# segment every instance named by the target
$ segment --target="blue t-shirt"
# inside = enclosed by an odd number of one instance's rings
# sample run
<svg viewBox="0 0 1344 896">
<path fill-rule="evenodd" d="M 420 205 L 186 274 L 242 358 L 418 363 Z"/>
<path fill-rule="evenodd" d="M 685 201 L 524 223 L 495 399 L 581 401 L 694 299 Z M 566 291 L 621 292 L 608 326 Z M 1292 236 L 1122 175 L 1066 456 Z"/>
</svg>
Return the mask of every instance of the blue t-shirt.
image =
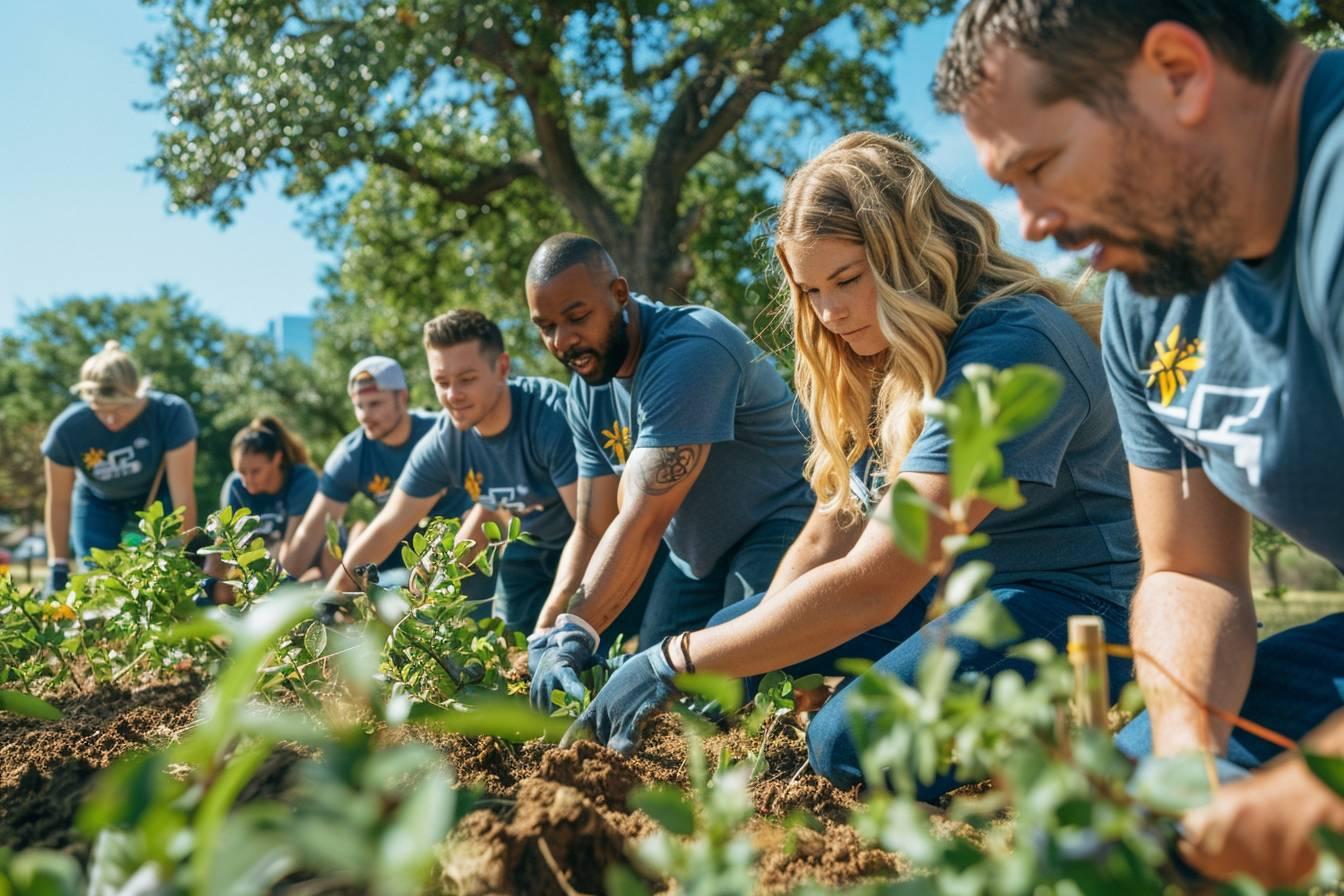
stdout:
<svg viewBox="0 0 1344 896">
<path fill-rule="evenodd" d="M 872 447 L 867 447 L 851 468 L 849 484 L 850 492 L 864 514 L 869 514 L 877 507 L 890 484 L 887 480 L 887 469 L 878 459 Z"/>
<path fill-rule="evenodd" d="M 544 549 L 561 549 L 573 528 L 573 520 L 560 497 L 559 489 L 577 481 L 573 440 L 564 416 L 566 389 L 562 384 L 542 377 L 510 378 L 511 418 L 504 431 L 486 438 L 473 429 L 463 432 L 456 429 L 446 414 L 441 415 L 432 431 L 416 445 L 396 486 L 412 497 L 427 497 L 446 487 L 461 487 L 486 509 L 507 511 L 521 520 L 523 531 L 532 535 Z"/>
<path fill-rule="evenodd" d="M 241 477 L 235 472 L 227 478 L 221 491 L 220 504 L 235 509 L 246 507 L 261 519 L 255 534 L 263 538 L 268 549 L 273 549 L 283 538 L 290 518 L 303 516 L 318 490 L 318 475 L 308 465 L 295 465 L 287 471 L 282 486 L 277 492 L 268 494 L 254 494 L 244 488 Z"/>
<path fill-rule="evenodd" d="M 711 444 L 705 466 L 664 533 L 671 561 L 693 578 L 703 578 L 729 549 L 762 522 L 773 519 L 806 520 L 816 500 L 801 471 L 806 453 L 805 426 L 800 426 L 794 396 L 765 354 L 737 327 L 716 311 L 700 306 L 668 306 L 638 296 L 630 305 L 638 316 L 643 346 L 633 375 L 595 388 L 576 375 L 570 385 L 569 420 L 575 435 L 580 475 L 591 478 L 621 474 L 632 449 Z"/>
<path fill-rule="evenodd" d="M 145 409 L 123 429 L 113 432 L 102 423 L 88 404 L 82 401 L 71 404 L 52 423 L 41 445 L 43 455 L 59 465 L 76 468 L 76 487 L 84 489 L 101 499 L 111 501 L 131 500 L 144 504 L 166 452 L 182 447 L 197 438 L 198 427 L 190 406 L 179 396 L 151 391 Z"/>
<path fill-rule="evenodd" d="M 1344 568 L 1344 478 L 1337 467 L 1344 432 L 1344 52 L 1322 53 L 1307 81 L 1301 105 L 1297 183 L 1292 209 L 1275 251 L 1258 265 L 1235 262 L 1207 290 L 1164 301 L 1137 295 L 1122 274 L 1108 279 L 1104 336 L 1105 361 L 1122 426 L 1128 460 L 1138 467 L 1163 470 L 1196 465 L 1227 498 Z"/>
<path fill-rule="evenodd" d="M 1030 295 L 993 300 L 972 310 L 955 330 L 947 348 L 948 374 L 937 395 L 947 399 L 968 364 L 985 364 L 1001 369 L 1028 363 L 1046 366 L 1060 374 L 1064 385 L 1058 403 L 1042 423 L 1001 446 L 1005 475 L 1019 480 L 1026 503 L 1021 509 L 992 511 L 977 530 L 990 536 L 991 544 L 962 558 L 987 560 L 996 567 L 990 586 L 1034 583 L 1077 594 L 1091 595 L 1126 607 L 1138 577 L 1138 546 L 1127 474 L 1116 413 L 1107 388 L 1100 352 L 1081 326 L 1059 307 L 1041 296 Z M 943 423 L 930 418 L 901 465 L 901 472 L 946 473 L 950 441 Z"/>
<path fill-rule="evenodd" d="M 401 445 L 390 446 L 381 441 L 368 438 L 362 428 L 356 429 L 341 440 L 327 458 L 318 487 L 322 494 L 335 501 L 347 503 L 360 493 L 370 498 L 380 510 L 387 504 L 395 484 L 418 442 L 435 427 L 439 415 L 413 409 L 410 413 L 411 428 L 409 436 Z M 443 496 L 430 511 L 430 516 L 461 517 L 469 511 L 474 502 L 461 485 L 447 487 Z"/>
</svg>

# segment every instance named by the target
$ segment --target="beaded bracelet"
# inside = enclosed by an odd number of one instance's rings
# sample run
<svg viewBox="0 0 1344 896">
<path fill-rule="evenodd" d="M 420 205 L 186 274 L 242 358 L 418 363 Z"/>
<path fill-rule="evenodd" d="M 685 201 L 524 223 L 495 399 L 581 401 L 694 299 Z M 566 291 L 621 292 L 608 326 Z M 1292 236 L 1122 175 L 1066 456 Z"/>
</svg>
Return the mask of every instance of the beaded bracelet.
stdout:
<svg viewBox="0 0 1344 896">
<path fill-rule="evenodd" d="M 690 631 L 684 631 L 680 638 L 680 648 L 685 664 L 685 672 L 693 674 L 697 671 L 689 653 L 689 643 Z"/>
</svg>

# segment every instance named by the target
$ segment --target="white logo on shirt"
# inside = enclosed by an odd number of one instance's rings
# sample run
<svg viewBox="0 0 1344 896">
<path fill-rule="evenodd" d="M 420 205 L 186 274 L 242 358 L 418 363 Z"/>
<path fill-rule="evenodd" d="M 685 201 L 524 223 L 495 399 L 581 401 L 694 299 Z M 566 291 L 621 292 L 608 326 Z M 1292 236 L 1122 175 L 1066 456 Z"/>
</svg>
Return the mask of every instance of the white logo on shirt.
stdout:
<svg viewBox="0 0 1344 896">
<path fill-rule="evenodd" d="M 1215 446 L 1231 447 L 1234 466 L 1246 471 L 1249 486 L 1258 487 L 1261 479 L 1261 463 L 1264 438 L 1259 434 L 1237 431 L 1263 414 L 1271 390 L 1269 386 L 1250 387 L 1220 386 L 1202 382 L 1195 386 L 1188 409 L 1177 406 L 1164 407 L 1158 402 L 1148 402 L 1149 408 L 1160 417 L 1185 424 L 1180 426 L 1168 423 L 1169 429 L 1197 454 L 1204 455 L 1203 448 Z"/>
<path fill-rule="evenodd" d="M 135 456 L 135 446 L 129 446 L 113 450 L 92 468 L 91 473 L 92 477 L 99 481 L 105 481 L 137 475 L 142 471 L 143 465 Z"/>
<path fill-rule="evenodd" d="M 521 499 L 529 492 L 525 485 L 515 487 L 492 487 L 480 495 L 479 503 L 488 509 L 502 509 L 516 515 L 521 515 L 541 510 L 545 507 L 541 503 L 529 504 Z"/>
</svg>

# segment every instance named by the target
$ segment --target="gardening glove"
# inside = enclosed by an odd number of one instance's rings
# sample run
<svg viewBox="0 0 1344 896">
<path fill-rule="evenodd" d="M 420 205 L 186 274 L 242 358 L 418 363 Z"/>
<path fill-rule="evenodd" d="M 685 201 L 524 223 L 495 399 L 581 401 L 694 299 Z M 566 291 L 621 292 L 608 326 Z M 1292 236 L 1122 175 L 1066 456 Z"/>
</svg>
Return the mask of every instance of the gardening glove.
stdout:
<svg viewBox="0 0 1344 896">
<path fill-rule="evenodd" d="M 528 661 L 528 671 L 530 676 L 535 677 L 540 660 L 546 649 L 551 646 L 551 634 L 558 630 L 554 627 L 550 627 L 543 630 L 534 631 L 527 639 Z"/>
<path fill-rule="evenodd" d="M 543 712 L 550 712 L 552 708 L 551 695 L 554 690 L 560 690 L 575 700 L 583 700 L 585 689 L 577 673 L 594 664 L 593 655 L 599 642 L 598 635 L 586 621 L 576 615 L 562 614 L 557 618 L 557 627 L 547 635 L 549 642 L 541 651 L 537 661 L 530 688 L 530 701 L 534 708 Z M 528 662 L 531 668 L 531 648 Z"/>
<path fill-rule="evenodd" d="M 313 604 L 314 615 L 323 626 L 337 626 L 353 620 L 353 598 L 345 593 L 326 591 Z"/>
<path fill-rule="evenodd" d="M 64 561 L 57 561 L 52 563 L 48 570 L 48 574 L 44 594 L 50 596 L 67 588 L 69 581 L 69 563 Z"/>
<path fill-rule="evenodd" d="M 565 734 L 562 746 L 589 735 L 622 755 L 630 754 L 639 743 L 643 721 L 679 694 L 672 682 L 676 673 L 664 656 L 661 645 L 656 645 L 639 653 L 621 666 Z"/>
</svg>

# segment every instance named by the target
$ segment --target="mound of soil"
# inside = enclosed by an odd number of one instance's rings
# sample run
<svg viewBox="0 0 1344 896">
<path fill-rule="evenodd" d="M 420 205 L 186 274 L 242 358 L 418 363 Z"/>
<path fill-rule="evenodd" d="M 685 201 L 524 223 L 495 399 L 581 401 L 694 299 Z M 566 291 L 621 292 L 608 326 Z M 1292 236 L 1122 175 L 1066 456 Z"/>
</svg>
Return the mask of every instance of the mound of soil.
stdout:
<svg viewBox="0 0 1344 896">
<path fill-rule="evenodd" d="M 627 806 L 630 792 L 653 781 L 688 786 L 687 747 L 678 721 L 671 715 L 656 718 L 636 756 L 626 758 L 593 743 L 579 742 L 563 749 L 539 744 L 511 745 L 485 738 L 471 739 L 449 735 L 430 739 L 455 763 L 462 781 L 484 789 L 487 799 L 459 825 L 444 855 L 443 886 L 448 892 L 476 895 L 517 893 L 562 896 L 604 893 L 604 872 L 611 864 L 626 863 L 633 844 L 658 829 L 650 817 Z M 846 822 L 857 801 L 855 793 L 841 791 L 806 768 L 806 747 L 797 728 L 778 731 L 767 752 L 768 769 L 750 785 L 758 815 L 747 830 L 761 854 L 757 867 L 758 893 L 784 893 L 809 879 L 830 886 L 900 876 L 906 867 L 898 857 L 866 845 Z M 706 754 L 713 758 L 724 748 L 738 760 L 759 745 L 739 729 L 705 739 Z M 815 829 L 785 821 L 800 811 L 816 819 Z"/>
<path fill-rule="evenodd" d="M 63 848 L 78 842 L 72 827 L 78 806 L 91 788 L 95 774 L 123 754 L 146 745 L 168 742 L 193 721 L 195 701 L 201 690 L 200 682 L 188 680 L 128 689 L 105 686 L 87 694 L 71 692 L 51 700 L 65 715 L 61 721 L 41 721 L 0 712 L 0 843 L 19 849 L 31 846 Z"/>
</svg>

